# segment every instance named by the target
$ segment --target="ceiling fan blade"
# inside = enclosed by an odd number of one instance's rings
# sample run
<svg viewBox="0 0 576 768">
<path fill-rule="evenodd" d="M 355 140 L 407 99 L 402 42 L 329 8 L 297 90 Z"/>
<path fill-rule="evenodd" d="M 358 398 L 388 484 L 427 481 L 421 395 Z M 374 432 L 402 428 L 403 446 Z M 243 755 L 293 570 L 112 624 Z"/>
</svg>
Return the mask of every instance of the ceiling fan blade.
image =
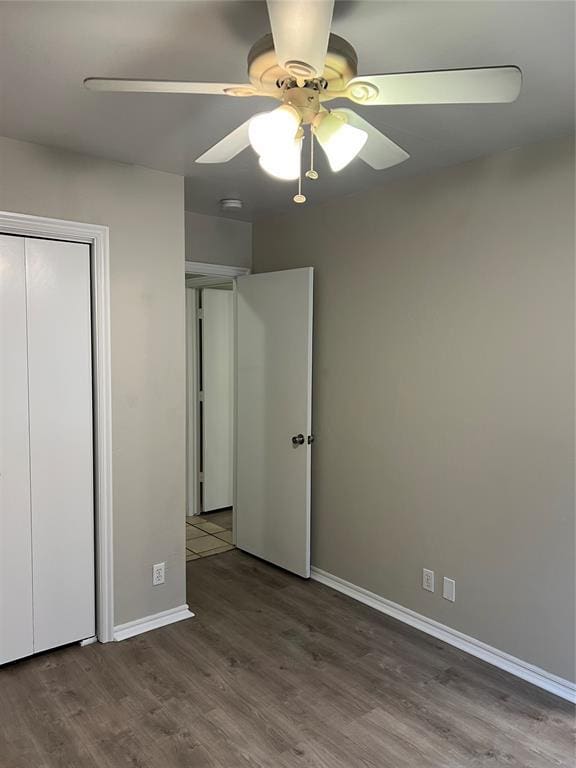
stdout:
<svg viewBox="0 0 576 768">
<path fill-rule="evenodd" d="M 268 10 L 276 55 L 280 66 L 293 76 L 309 78 L 323 75 L 334 5 L 334 0 L 267 0 Z"/>
<path fill-rule="evenodd" d="M 376 170 L 380 170 L 394 166 L 408 159 L 409 154 L 362 117 L 352 110 L 346 108 L 334 110 L 335 115 L 342 114 L 350 125 L 364 131 L 368 134 L 368 139 L 358 154 L 359 158 Z"/>
<path fill-rule="evenodd" d="M 465 103 L 508 103 L 516 100 L 520 92 L 522 81 L 522 74 L 519 68 L 513 66 L 451 70 L 360 76 L 349 81 L 346 92 L 348 98 L 358 104 L 383 105 L 448 104 Z"/>
<path fill-rule="evenodd" d="M 83 81 L 86 88 L 92 91 L 117 92 L 177 93 L 216 95 L 245 96 L 257 95 L 257 91 L 251 85 L 218 83 L 208 83 L 181 81 L 151 80 L 114 78 L 96 78 L 90 77 Z"/>
<path fill-rule="evenodd" d="M 250 145 L 248 130 L 251 118 L 250 118 L 197 158 L 196 163 L 221 163 L 228 162 Z"/>
</svg>

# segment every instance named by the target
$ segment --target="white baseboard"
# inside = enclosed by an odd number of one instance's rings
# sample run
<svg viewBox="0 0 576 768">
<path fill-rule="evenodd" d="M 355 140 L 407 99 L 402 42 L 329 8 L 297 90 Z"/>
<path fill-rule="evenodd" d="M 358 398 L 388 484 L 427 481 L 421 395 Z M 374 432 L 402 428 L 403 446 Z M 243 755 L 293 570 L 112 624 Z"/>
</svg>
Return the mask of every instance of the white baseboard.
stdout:
<svg viewBox="0 0 576 768">
<path fill-rule="evenodd" d="M 188 605 L 182 605 L 172 609 L 115 626 L 113 636 L 114 641 L 120 641 L 179 621 L 193 617 L 195 615 L 189 610 Z"/>
<path fill-rule="evenodd" d="M 534 685 L 571 702 L 576 703 L 576 684 L 561 678 L 460 632 L 342 579 L 312 566 L 311 578 L 400 621 L 418 629 Z"/>
</svg>

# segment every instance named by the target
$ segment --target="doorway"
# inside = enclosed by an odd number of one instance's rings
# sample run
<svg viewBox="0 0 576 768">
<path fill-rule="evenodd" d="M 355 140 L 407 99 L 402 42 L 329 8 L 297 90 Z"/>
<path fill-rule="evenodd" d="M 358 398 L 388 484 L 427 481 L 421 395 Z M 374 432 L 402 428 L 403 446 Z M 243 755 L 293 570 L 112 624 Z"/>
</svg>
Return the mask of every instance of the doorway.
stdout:
<svg viewBox="0 0 576 768">
<path fill-rule="evenodd" d="M 311 462 L 312 436 L 312 339 L 313 271 L 310 267 L 253 275 L 242 269 L 231 275 L 232 268 L 186 262 L 188 385 L 188 497 L 186 521 L 188 568 L 200 567 L 201 560 L 236 548 L 306 578 L 310 576 Z M 226 514 L 232 518 L 231 532 L 224 523 Z"/>
<path fill-rule="evenodd" d="M 233 532 L 234 378 L 234 285 L 232 277 L 187 272 L 186 277 L 187 335 L 187 442 L 188 448 L 187 475 L 186 558 L 187 562 L 224 553 L 234 548 Z"/>
</svg>

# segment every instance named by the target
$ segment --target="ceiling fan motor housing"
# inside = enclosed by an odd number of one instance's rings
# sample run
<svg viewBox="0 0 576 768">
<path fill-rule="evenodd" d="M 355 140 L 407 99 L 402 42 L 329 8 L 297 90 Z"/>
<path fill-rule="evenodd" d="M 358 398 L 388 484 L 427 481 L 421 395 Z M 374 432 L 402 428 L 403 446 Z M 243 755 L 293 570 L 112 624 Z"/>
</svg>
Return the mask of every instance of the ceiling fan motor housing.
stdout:
<svg viewBox="0 0 576 768">
<path fill-rule="evenodd" d="M 297 71 L 293 67 L 291 72 L 279 65 L 275 51 L 272 35 L 268 34 L 259 39 L 253 46 L 248 55 L 248 75 L 251 82 L 261 93 L 283 101 L 283 91 L 287 80 L 296 78 L 297 84 L 303 86 L 317 82 L 323 82 L 323 87 L 319 94 L 320 102 L 335 97 L 331 94 L 345 92 L 348 81 L 357 76 L 358 59 L 354 49 L 345 39 L 330 33 L 324 71 L 319 76 L 302 68 Z"/>
</svg>

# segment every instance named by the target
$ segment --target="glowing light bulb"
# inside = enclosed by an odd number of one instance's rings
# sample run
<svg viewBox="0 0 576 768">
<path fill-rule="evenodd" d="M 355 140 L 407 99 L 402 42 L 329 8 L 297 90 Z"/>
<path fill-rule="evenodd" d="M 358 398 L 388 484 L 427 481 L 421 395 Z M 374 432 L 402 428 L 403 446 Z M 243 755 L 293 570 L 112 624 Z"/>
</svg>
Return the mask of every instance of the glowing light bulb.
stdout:
<svg viewBox="0 0 576 768">
<path fill-rule="evenodd" d="M 332 171 L 337 172 L 347 166 L 360 152 L 367 140 L 368 134 L 364 131 L 348 124 L 344 118 L 334 113 L 323 113 L 319 118 L 315 131 L 315 136 L 326 155 Z"/>
<path fill-rule="evenodd" d="M 270 112 L 257 115 L 251 119 L 248 132 L 250 143 L 258 155 L 269 157 L 277 151 L 285 149 L 295 138 L 300 125 L 301 119 L 298 111 L 289 105 L 285 104 Z"/>
<path fill-rule="evenodd" d="M 282 147 L 276 148 L 270 153 L 260 157 L 259 162 L 262 169 L 275 178 L 283 180 L 295 180 L 299 178 L 300 172 L 302 139 L 292 139 L 290 143 L 286 144 Z"/>
</svg>

